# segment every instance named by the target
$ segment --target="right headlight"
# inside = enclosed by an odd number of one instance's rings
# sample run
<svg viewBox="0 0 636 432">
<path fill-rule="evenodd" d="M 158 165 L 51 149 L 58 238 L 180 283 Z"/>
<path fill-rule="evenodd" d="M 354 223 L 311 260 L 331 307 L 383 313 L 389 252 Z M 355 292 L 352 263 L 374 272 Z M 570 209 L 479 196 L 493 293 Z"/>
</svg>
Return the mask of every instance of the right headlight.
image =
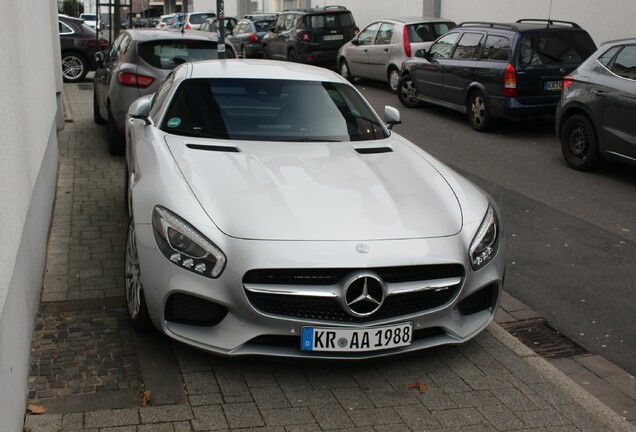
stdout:
<svg viewBox="0 0 636 432">
<path fill-rule="evenodd" d="M 469 247 L 469 257 L 471 264 L 473 270 L 478 270 L 485 266 L 493 259 L 497 252 L 499 243 L 499 227 L 496 213 L 490 204 L 483 220 Z"/>
<path fill-rule="evenodd" d="M 226 263 L 226 258 L 222 251 L 213 243 L 186 221 L 170 211 L 158 205 L 153 211 L 152 221 L 154 237 L 160 250 L 164 256 L 174 264 L 193 272 L 207 277 L 216 278 L 222 273 Z"/>
</svg>

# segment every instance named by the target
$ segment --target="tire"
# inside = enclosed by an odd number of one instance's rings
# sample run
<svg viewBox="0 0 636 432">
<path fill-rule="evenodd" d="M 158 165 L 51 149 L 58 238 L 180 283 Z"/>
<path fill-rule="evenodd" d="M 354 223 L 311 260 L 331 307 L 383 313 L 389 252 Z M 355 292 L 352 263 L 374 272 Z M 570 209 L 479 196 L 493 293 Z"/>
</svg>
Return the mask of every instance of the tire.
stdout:
<svg viewBox="0 0 636 432">
<path fill-rule="evenodd" d="M 73 83 L 83 81 L 89 70 L 88 62 L 85 57 L 80 53 L 73 51 L 69 51 L 62 54 L 62 73 L 64 82 Z"/>
<path fill-rule="evenodd" d="M 263 47 L 262 54 L 263 59 L 270 59 L 270 56 L 267 50 L 267 46 L 264 45 Z"/>
<path fill-rule="evenodd" d="M 417 97 L 417 93 L 412 81 L 411 75 L 405 75 L 400 78 L 398 85 L 398 90 L 397 92 L 398 98 L 403 105 L 408 108 L 415 108 L 420 107 L 422 103 Z"/>
<path fill-rule="evenodd" d="M 489 112 L 484 94 L 480 91 L 475 91 L 470 96 L 467 108 L 468 116 L 470 125 L 476 130 L 482 132 L 487 131 L 491 129 L 494 121 Z"/>
<path fill-rule="evenodd" d="M 242 45 L 241 50 L 241 58 L 243 59 L 245 59 L 249 58 L 248 53 L 247 55 L 247 51 L 244 45 L 243 47 Z"/>
<path fill-rule="evenodd" d="M 287 61 L 292 62 L 298 62 L 299 60 L 295 50 L 294 49 L 290 49 L 288 53 L 287 60 Z"/>
<path fill-rule="evenodd" d="M 139 332 L 144 333 L 148 333 L 154 331 L 154 327 L 150 319 L 145 299 L 142 280 L 139 268 L 139 259 L 137 251 L 134 227 L 134 221 L 132 217 L 129 223 L 126 240 L 125 261 L 125 291 L 127 308 L 129 320 L 133 328 Z"/>
<path fill-rule="evenodd" d="M 123 134 L 121 134 L 117 128 L 112 114 L 109 109 L 108 124 L 108 147 L 110 155 L 120 155 L 124 153 L 125 147 L 125 142 Z"/>
<path fill-rule="evenodd" d="M 97 101 L 96 93 L 94 91 L 93 98 L 93 115 L 94 123 L 96 124 L 103 125 L 107 123 L 107 122 L 101 115 L 99 111 L 99 109 Z"/>
<path fill-rule="evenodd" d="M 597 134 L 593 125 L 589 118 L 583 115 L 577 114 L 567 119 L 561 130 L 561 148 L 564 159 L 571 168 L 582 171 L 591 170 L 597 167 L 600 163 L 602 159 L 599 151 Z"/>
<path fill-rule="evenodd" d="M 340 62 L 339 67 L 339 71 L 341 76 L 343 77 L 348 81 L 352 83 L 356 80 L 355 79 L 351 74 L 348 63 L 344 58 Z"/>
<path fill-rule="evenodd" d="M 393 93 L 397 93 L 399 84 L 400 77 L 400 73 L 398 69 L 394 67 L 392 67 L 388 70 L 387 77 L 389 85 L 390 88 Z"/>
</svg>

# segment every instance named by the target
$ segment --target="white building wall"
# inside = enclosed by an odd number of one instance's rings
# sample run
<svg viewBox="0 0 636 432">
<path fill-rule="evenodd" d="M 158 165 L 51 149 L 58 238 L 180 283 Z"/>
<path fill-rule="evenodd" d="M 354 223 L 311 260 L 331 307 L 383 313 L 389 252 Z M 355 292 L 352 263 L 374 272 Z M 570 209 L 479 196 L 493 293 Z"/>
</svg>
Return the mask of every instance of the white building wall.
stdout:
<svg viewBox="0 0 636 432">
<path fill-rule="evenodd" d="M 206 12 L 211 11 L 217 13 L 217 0 L 192 0 L 192 11 L 201 12 Z M 225 16 L 232 16 L 236 17 L 238 12 L 238 0 L 225 0 L 224 3 L 225 12 Z"/>
<path fill-rule="evenodd" d="M 58 154 L 57 147 L 58 93 L 62 87 L 55 69 L 61 67 L 57 23 L 57 5 L 55 0 L 22 0 L 3 3 L 3 10 L 0 16 L 0 109 L 0 240 L 0 349 L 0 428 L 4 431 L 21 431 L 25 412 L 30 348 L 34 319 L 39 303 L 49 223 L 54 196 Z M 37 29 L 37 37 L 33 37 L 33 29 Z"/>
<path fill-rule="evenodd" d="M 390 1 L 380 0 L 339 0 L 335 1 L 329 0 L 312 0 L 311 6 L 323 6 L 333 4 L 341 5 L 346 7 L 351 10 L 358 27 L 362 29 L 375 20 L 383 18 L 414 16 L 422 16 L 424 8 L 424 0 L 394 0 Z"/>
<path fill-rule="evenodd" d="M 588 31 L 597 45 L 609 40 L 636 36 L 636 31 L 633 26 L 634 17 L 636 17 L 636 0 L 612 0 L 611 2 L 595 0 L 477 0 L 470 1 L 462 0 L 441 0 L 441 15 L 457 22 L 468 21 L 483 21 L 510 22 L 522 18 L 550 18 L 575 22 Z M 550 13 L 550 4 L 553 8 Z"/>
</svg>

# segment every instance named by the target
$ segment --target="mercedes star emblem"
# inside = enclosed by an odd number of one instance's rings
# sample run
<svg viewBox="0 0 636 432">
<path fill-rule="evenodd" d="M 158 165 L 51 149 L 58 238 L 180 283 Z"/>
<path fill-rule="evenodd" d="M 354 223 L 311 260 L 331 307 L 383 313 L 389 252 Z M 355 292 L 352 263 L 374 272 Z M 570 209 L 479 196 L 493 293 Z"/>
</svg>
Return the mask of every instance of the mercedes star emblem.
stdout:
<svg viewBox="0 0 636 432">
<path fill-rule="evenodd" d="M 383 283 L 379 279 L 374 276 L 368 275 L 364 275 L 353 279 L 345 289 L 345 305 L 348 312 L 352 315 L 358 317 L 365 317 L 371 315 L 379 310 L 383 303 L 385 296 Z"/>
</svg>

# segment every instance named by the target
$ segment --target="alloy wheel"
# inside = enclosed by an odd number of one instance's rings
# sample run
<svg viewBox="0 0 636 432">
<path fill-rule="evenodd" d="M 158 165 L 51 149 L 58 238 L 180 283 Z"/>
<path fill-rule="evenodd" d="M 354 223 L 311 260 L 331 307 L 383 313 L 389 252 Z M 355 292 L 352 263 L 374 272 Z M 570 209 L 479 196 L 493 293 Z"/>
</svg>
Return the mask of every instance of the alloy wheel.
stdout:
<svg viewBox="0 0 636 432">
<path fill-rule="evenodd" d="M 486 119 L 486 107 L 484 99 L 479 95 L 473 98 L 473 102 L 471 106 L 473 120 L 476 125 L 483 125 Z"/>
<path fill-rule="evenodd" d="M 68 80 L 72 81 L 79 80 L 83 76 L 85 67 L 83 61 L 77 56 L 70 55 L 62 58 L 62 64 L 63 76 Z"/>
</svg>

